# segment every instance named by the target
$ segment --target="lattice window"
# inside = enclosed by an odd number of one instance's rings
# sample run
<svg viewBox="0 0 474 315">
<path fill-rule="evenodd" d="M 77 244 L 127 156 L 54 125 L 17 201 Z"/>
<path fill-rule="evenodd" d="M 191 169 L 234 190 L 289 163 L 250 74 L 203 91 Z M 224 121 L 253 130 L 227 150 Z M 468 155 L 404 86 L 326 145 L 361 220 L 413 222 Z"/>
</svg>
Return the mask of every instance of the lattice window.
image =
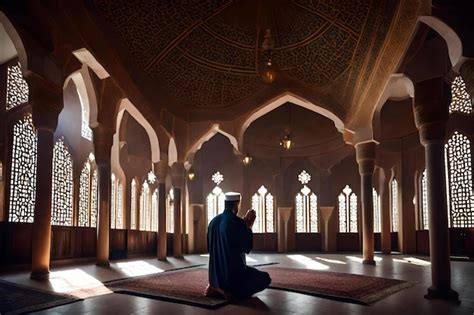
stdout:
<svg viewBox="0 0 474 315">
<path fill-rule="evenodd" d="M 151 225 L 151 229 L 153 232 L 157 232 L 158 230 L 158 189 L 155 189 L 152 195 L 152 212 Z"/>
<path fill-rule="evenodd" d="M 91 197 L 90 218 L 90 226 L 92 227 L 96 227 L 97 225 L 98 203 L 99 199 L 98 180 L 98 174 L 96 169 L 94 169 L 92 174 L 91 193 Z"/>
<path fill-rule="evenodd" d="M 64 138 L 60 138 L 55 144 L 53 148 L 53 158 L 52 162 L 53 166 L 52 173 L 52 203 L 51 224 L 55 225 L 72 226 L 73 222 L 73 163 L 71 155 L 68 148 L 64 142 Z"/>
<path fill-rule="evenodd" d="M 81 126 L 81 136 L 86 139 L 90 141 L 92 141 L 92 131 L 89 125 L 89 108 L 86 104 L 78 90 L 79 101 L 80 99 L 82 113 Z"/>
<path fill-rule="evenodd" d="M 450 137 L 446 146 L 447 164 L 449 187 L 450 205 L 449 203 L 450 217 L 450 226 L 454 228 L 470 228 L 474 227 L 474 197 L 472 176 L 471 146 L 469 138 L 456 130 L 453 135 Z"/>
<path fill-rule="evenodd" d="M 167 233 L 174 233 L 174 191 L 175 190 L 171 189 L 170 190 L 167 197 Z"/>
<path fill-rule="evenodd" d="M 137 228 L 137 182 L 135 178 L 133 178 L 131 184 L 131 219 L 130 223 L 131 225 L 131 229 L 136 230 Z"/>
<path fill-rule="evenodd" d="M 267 192 L 269 191 L 262 185 L 255 194 L 251 198 L 252 209 L 256 211 L 256 218 L 255 222 L 253 226 L 253 231 L 256 233 L 265 233 L 263 232 L 274 233 L 274 200 L 272 194 Z"/>
<path fill-rule="evenodd" d="M 374 233 L 380 233 L 381 231 L 381 217 L 380 200 L 380 196 L 377 192 L 375 188 L 373 188 L 373 199 L 374 219 Z"/>
<path fill-rule="evenodd" d="M 420 180 L 420 211 L 421 209 L 420 216 L 420 229 L 424 230 L 428 230 L 428 213 L 427 192 L 427 185 L 426 168 L 422 173 Z"/>
<path fill-rule="evenodd" d="M 397 179 L 393 178 L 390 185 L 390 190 L 391 212 L 391 232 L 398 232 L 399 226 L 399 216 L 398 195 L 398 184 Z"/>
<path fill-rule="evenodd" d="M 467 92 L 465 83 L 461 76 L 456 77 L 451 86 L 451 91 L 452 97 L 451 102 L 449 108 L 450 113 L 454 112 L 458 112 L 468 114 L 472 113 L 472 109 L 473 109 L 471 96 Z"/>
<path fill-rule="evenodd" d="M 358 203 L 357 196 L 347 184 L 338 197 L 339 228 L 339 233 L 358 233 L 358 212 L 357 214 Z"/>
<path fill-rule="evenodd" d="M 37 135 L 32 120 L 32 116 L 28 114 L 14 125 L 13 130 L 13 144 L 11 166 L 10 195 L 9 216 L 9 222 L 27 222 L 32 223 L 34 220 L 34 215 L 36 184 L 37 152 Z"/>
<path fill-rule="evenodd" d="M 82 167 L 79 184 L 79 201 L 78 222 L 78 226 L 85 227 L 96 227 L 97 223 L 98 203 L 98 178 L 97 171 L 95 168 L 95 156 L 91 153 Z"/>
<path fill-rule="evenodd" d="M 212 175 L 211 179 L 216 185 L 206 199 L 207 211 L 208 223 L 218 214 L 223 212 L 225 207 L 225 196 L 223 190 L 219 186 L 224 179 L 223 175 L 218 171 Z"/>
<path fill-rule="evenodd" d="M 150 231 L 151 229 L 151 201 L 150 188 L 148 182 L 145 180 L 142 185 L 142 187 L 140 197 L 140 230 L 145 231 Z"/>
<path fill-rule="evenodd" d="M 110 227 L 113 229 L 117 228 L 116 227 L 116 203 L 117 199 L 116 194 L 117 189 L 116 188 L 116 178 L 115 174 L 111 174 L 111 197 L 110 216 Z"/>
<path fill-rule="evenodd" d="M 295 199 L 296 219 L 296 233 L 318 233 L 318 221 L 317 200 L 317 196 L 311 190 L 307 185 L 311 179 L 311 175 L 304 170 L 298 175 L 298 179 L 303 186 L 300 191 L 296 195 Z"/>
<path fill-rule="evenodd" d="M 9 110 L 18 106 L 22 104 L 28 103 L 29 91 L 28 84 L 24 79 L 21 70 L 21 66 L 19 62 L 17 65 L 9 66 L 7 70 L 7 77 L 6 100 L 6 109 Z"/>
<path fill-rule="evenodd" d="M 123 187 L 121 183 L 120 179 L 117 178 L 115 174 L 111 174 L 111 209 L 110 213 L 111 213 L 110 225 L 112 229 L 123 229 Z"/>
</svg>

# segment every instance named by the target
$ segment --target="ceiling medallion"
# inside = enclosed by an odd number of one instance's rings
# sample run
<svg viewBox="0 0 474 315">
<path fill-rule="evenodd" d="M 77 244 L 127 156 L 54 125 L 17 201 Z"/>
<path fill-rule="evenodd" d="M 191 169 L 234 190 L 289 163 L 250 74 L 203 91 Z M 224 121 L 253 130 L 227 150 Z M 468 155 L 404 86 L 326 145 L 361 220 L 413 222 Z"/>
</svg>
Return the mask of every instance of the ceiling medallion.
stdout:
<svg viewBox="0 0 474 315">
<path fill-rule="evenodd" d="M 272 52 L 274 48 L 274 41 L 272 37 L 270 29 L 267 29 L 265 33 L 264 40 L 262 43 L 262 49 L 263 53 L 267 55 L 267 58 L 265 58 L 265 61 L 261 67 L 259 75 L 265 83 L 270 84 L 274 82 L 278 77 L 278 70 L 276 66 L 272 60 Z"/>
</svg>

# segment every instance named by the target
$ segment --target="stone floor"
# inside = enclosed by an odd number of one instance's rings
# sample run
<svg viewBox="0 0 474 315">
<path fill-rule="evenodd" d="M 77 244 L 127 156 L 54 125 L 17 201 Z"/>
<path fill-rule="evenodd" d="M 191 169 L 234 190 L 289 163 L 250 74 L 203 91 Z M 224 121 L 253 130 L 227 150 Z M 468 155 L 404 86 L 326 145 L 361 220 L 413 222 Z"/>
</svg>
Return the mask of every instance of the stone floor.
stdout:
<svg viewBox="0 0 474 315">
<path fill-rule="evenodd" d="M 247 260 L 251 264 L 278 262 L 280 266 L 321 270 L 325 270 L 399 279 L 419 282 L 415 286 L 393 294 L 370 306 L 366 306 L 336 301 L 294 293 L 268 289 L 239 305 L 228 305 L 216 310 L 208 310 L 196 307 L 133 296 L 112 293 L 100 282 L 121 278 L 159 272 L 165 270 L 199 264 L 206 264 L 208 259 L 205 255 L 189 255 L 181 259 L 169 258 L 168 262 L 160 262 L 153 258 L 133 259 L 113 262 L 109 268 L 98 267 L 92 264 L 76 265 L 52 269 L 51 281 L 41 282 L 29 280 L 29 273 L 24 272 L 0 275 L 2 279 L 49 290 L 71 294 L 85 298 L 81 301 L 35 313 L 36 314 L 167 314 L 349 314 L 474 314 L 474 262 L 452 261 L 452 285 L 459 293 L 462 304 L 456 305 L 443 301 L 429 301 L 423 298 L 430 283 L 430 266 L 428 257 L 417 257 L 402 255 L 377 255 L 377 266 L 362 265 L 360 254 L 328 254 L 312 253 L 274 254 L 252 253 Z"/>
</svg>

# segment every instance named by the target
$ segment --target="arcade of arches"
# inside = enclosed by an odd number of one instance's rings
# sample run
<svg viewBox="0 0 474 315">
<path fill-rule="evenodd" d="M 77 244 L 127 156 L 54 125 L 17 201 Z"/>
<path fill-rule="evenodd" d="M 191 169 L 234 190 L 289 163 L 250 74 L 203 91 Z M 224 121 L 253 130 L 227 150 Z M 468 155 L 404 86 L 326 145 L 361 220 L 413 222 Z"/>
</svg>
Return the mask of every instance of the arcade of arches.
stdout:
<svg viewBox="0 0 474 315">
<path fill-rule="evenodd" d="M 0 271 L 29 270 L 32 279 L 47 280 L 53 265 L 93 261 L 106 268 L 116 261 L 148 256 L 162 261 L 207 253 L 207 223 L 224 210 L 224 192 L 242 192 L 241 215 L 251 208 L 257 212 L 254 233 L 254 251 L 265 253 L 339 253 L 354 252 L 368 268 L 380 268 L 374 256 L 416 255 L 430 263 L 429 285 L 422 288 L 429 299 L 469 300 L 452 279 L 452 256 L 474 260 L 474 111 L 474 24 L 466 12 L 473 12 L 472 4 L 452 4 L 445 1 L 348 1 L 335 4 L 331 1 L 178 1 L 170 5 L 162 1 L 133 2 L 104 0 L 59 2 L 49 1 L 5 1 L 0 7 Z M 277 76 L 275 82 L 264 82 L 260 76 L 269 52 L 272 56 Z M 262 49 L 265 28 L 271 30 L 273 49 Z M 288 150 L 281 145 L 286 136 L 292 140 Z"/>
</svg>

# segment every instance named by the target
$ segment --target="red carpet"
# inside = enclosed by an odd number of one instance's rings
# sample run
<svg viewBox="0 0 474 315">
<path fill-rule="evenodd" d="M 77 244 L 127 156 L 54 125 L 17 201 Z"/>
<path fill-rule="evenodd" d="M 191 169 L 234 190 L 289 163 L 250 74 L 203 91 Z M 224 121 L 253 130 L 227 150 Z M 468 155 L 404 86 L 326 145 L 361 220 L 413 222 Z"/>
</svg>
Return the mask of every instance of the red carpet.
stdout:
<svg viewBox="0 0 474 315">
<path fill-rule="evenodd" d="M 271 288 L 285 290 L 317 296 L 330 298 L 338 300 L 363 304 L 371 304 L 387 296 L 400 290 L 414 285 L 416 283 L 399 280 L 351 274 L 311 270 L 274 267 L 264 268 L 270 275 L 272 279 Z"/>
<path fill-rule="evenodd" d="M 275 267 L 270 267 L 263 269 L 271 274 L 272 281 L 271 288 L 296 292 L 350 302 L 365 304 L 370 304 L 404 288 L 414 285 L 415 283 L 398 280 L 342 273 Z M 118 281 L 107 285 L 115 292 L 131 294 L 209 308 L 215 308 L 225 305 L 227 300 L 207 298 L 203 294 L 208 282 L 208 270 L 204 268 L 194 268 L 179 271 L 167 272 L 149 276 Z"/>
<path fill-rule="evenodd" d="M 216 299 L 205 297 L 203 294 L 208 283 L 208 270 L 204 268 L 193 268 L 161 273 L 154 275 L 117 281 L 107 284 L 108 287 L 117 293 L 123 293 L 181 303 L 208 308 L 216 308 L 227 304 L 227 301 L 223 299 Z"/>
</svg>

